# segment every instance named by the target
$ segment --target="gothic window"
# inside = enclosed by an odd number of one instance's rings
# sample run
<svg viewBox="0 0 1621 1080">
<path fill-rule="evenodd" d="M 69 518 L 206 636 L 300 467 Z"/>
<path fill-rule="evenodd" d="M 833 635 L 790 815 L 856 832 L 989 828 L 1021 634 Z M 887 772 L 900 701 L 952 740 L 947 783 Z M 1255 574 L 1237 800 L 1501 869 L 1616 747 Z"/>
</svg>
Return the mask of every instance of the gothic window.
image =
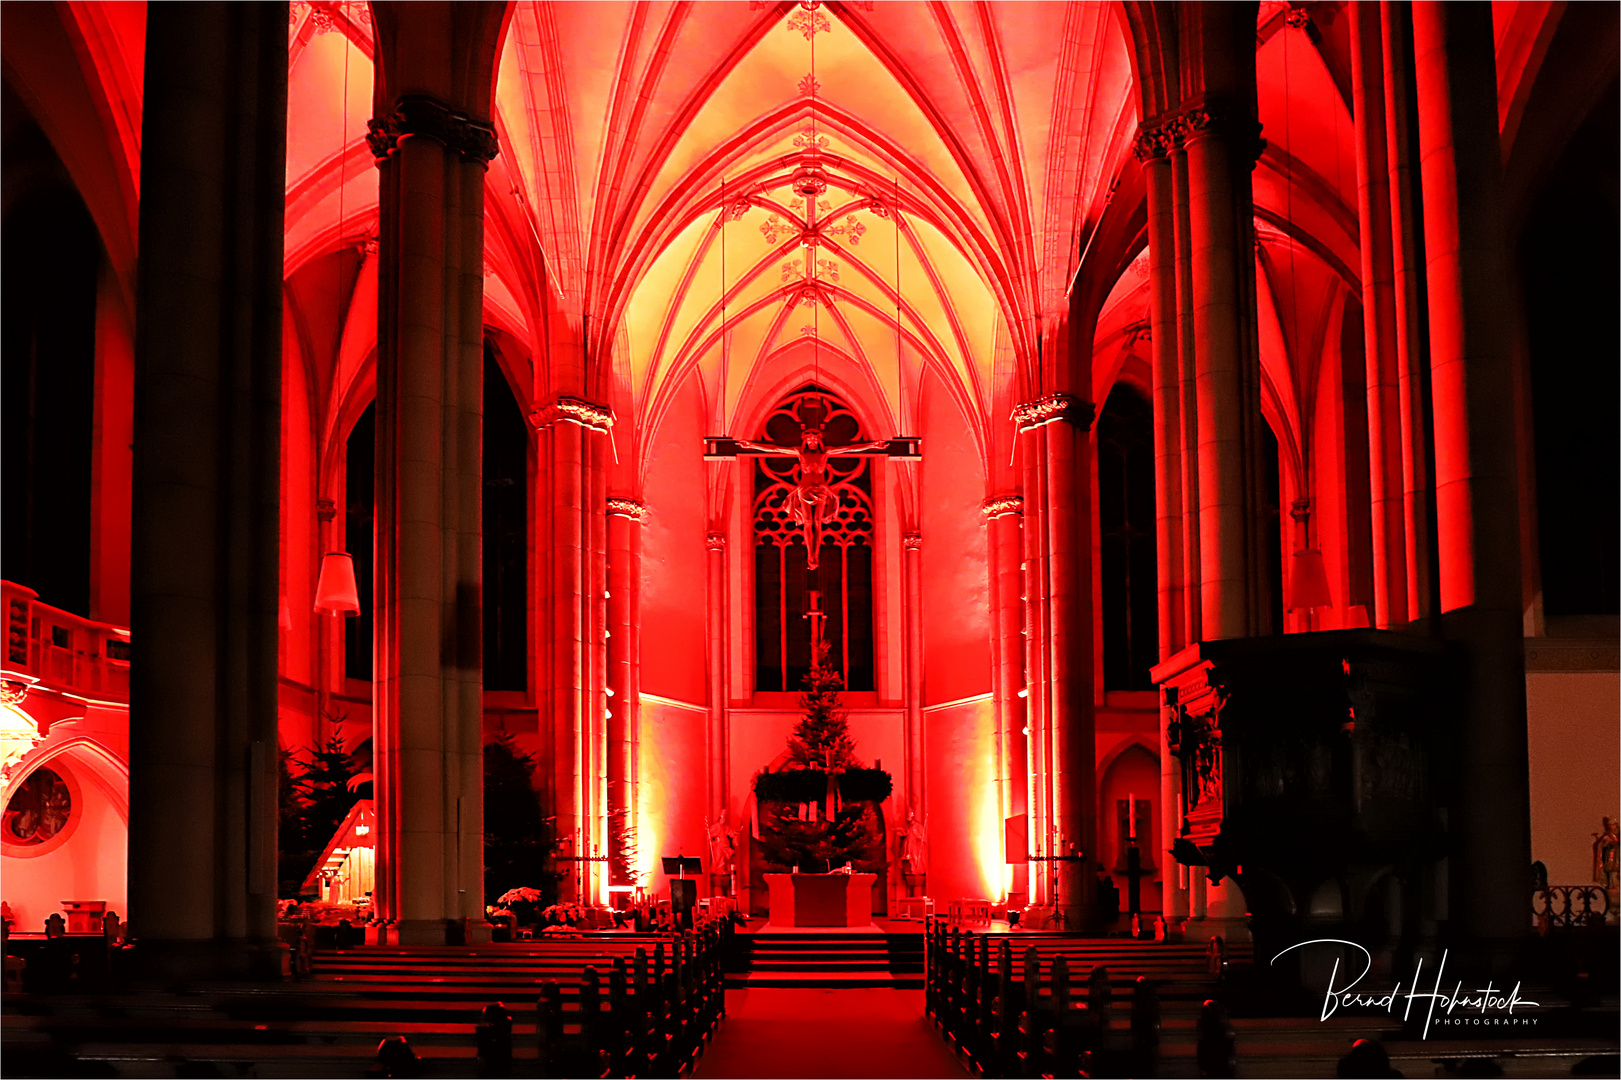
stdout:
<svg viewBox="0 0 1621 1080">
<path fill-rule="evenodd" d="M 800 466 L 794 457 L 755 456 L 752 521 L 755 537 L 756 688 L 761 691 L 798 691 L 811 662 L 811 623 L 806 617 L 810 590 L 819 590 L 831 657 L 845 676 L 847 690 L 874 690 L 872 595 L 874 507 L 870 457 L 831 457 L 829 483 L 839 500 L 827 523 L 817 570 L 807 571 L 806 533 L 784 503 L 800 481 Z M 864 440 L 858 420 L 842 401 L 817 387 L 808 386 L 783 401 L 767 418 L 763 440 L 783 446 L 797 446 L 803 426 L 823 424 L 826 445 L 835 447 Z"/>
<path fill-rule="evenodd" d="M 373 610 L 372 600 L 375 515 L 375 407 L 375 403 L 368 406 L 357 421 L 346 442 L 345 503 L 345 548 L 353 559 L 360 612 L 343 619 L 345 674 L 350 679 L 369 680 L 372 676 Z"/>
<path fill-rule="evenodd" d="M 1113 388 L 1097 423 L 1099 516 L 1101 543 L 1102 612 L 1105 688 L 1116 690 L 1152 689 L 1149 673 L 1158 656 L 1155 509 L 1152 412 L 1147 401 L 1123 383 Z"/>
<path fill-rule="evenodd" d="M 3 838 L 5 844 L 22 847 L 41 845 L 54 838 L 66 828 L 73 810 L 70 790 L 64 780 L 50 768 L 42 767 L 33 771 L 13 793 L 4 809 Z"/>
<path fill-rule="evenodd" d="M 528 427 L 491 347 L 485 349 L 483 441 L 483 686 L 490 690 L 525 690 L 527 681 Z"/>
<path fill-rule="evenodd" d="M 0 576 L 35 589 L 45 603 L 84 615 L 91 614 L 92 452 L 99 435 L 94 418 L 98 271 L 104 256 L 92 216 L 64 178 L 68 175 L 45 136 L 6 84 L 7 201 L 0 243 L 0 304 L 7 315 L 0 325 L 0 482 L 6 496 L 4 530 L 0 533 Z"/>
<path fill-rule="evenodd" d="M 1267 592 L 1266 600 L 1270 619 L 1270 634 L 1284 633 L 1283 550 L 1283 518 L 1281 502 L 1280 446 L 1277 438 L 1268 423 L 1261 423 L 1261 496 L 1263 581 Z"/>
</svg>

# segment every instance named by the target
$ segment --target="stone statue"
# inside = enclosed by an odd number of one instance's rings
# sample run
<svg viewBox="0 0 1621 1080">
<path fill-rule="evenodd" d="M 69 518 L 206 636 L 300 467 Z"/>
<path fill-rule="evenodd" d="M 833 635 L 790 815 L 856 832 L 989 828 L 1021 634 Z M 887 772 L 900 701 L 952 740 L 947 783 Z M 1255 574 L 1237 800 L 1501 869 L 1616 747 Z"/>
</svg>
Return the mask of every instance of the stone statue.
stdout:
<svg viewBox="0 0 1621 1080">
<path fill-rule="evenodd" d="M 1603 885 L 1607 890 L 1616 888 L 1618 865 L 1618 848 L 1621 848 L 1621 837 L 1618 837 L 1615 819 L 1606 815 L 1602 820 L 1603 832 L 1594 834 L 1593 851 L 1593 880 Z"/>
<path fill-rule="evenodd" d="M 741 449 L 763 454 L 793 456 L 798 459 L 800 474 L 798 485 L 787 497 L 786 503 L 796 522 L 805 530 L 807 547 L 807 570 L 817 570 L 825 523 L 837 506 L 837 496 L 829 484 L 828 458 L 832 456 L 857 456 L 883 453 L 889 446 L 888 440 L 835 446 L 828 446 L 824 440 L 824 429 L 819 425 L 804 425 L 798 448 L 739 440 L 735 444 Z"/>
<path fill-rule="evenodd" d="M 906 824 L 901 834 L 901 856 L 904 873 L 919 877 L 927 873 L 927 833 L 922 821 L 916 818 L 914 811 L 909 810 Z"/>
<path fill-rule="evenodd" d="M 721 809 L 717 822 L 711 823 L 706 816 L 704 821 L 708 838 L 710 856 L 709 869 L 710 874 L 725 874 L 731 872 L 735 850 L 735 838 L 739 830 L 727 825 L 725 809 Z"/>
</svg>

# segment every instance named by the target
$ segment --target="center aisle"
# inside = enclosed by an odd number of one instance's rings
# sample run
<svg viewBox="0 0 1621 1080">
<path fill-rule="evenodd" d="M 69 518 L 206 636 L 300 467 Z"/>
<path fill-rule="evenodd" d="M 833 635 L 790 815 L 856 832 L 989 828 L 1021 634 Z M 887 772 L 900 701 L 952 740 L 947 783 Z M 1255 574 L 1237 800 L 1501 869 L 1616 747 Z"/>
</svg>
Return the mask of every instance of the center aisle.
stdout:
<svg viewBox="0 0 1621 1080">
<path fill-rule="evenodd" d="M 693 1075 L 698 1080 L 713 1078 L 960 1078 L 969 1076 L 924 1015 L 922 990 L 749 988 L 726 990 L 727 1013 L 712 1043 L 704 1052 Z"/>
</svg>

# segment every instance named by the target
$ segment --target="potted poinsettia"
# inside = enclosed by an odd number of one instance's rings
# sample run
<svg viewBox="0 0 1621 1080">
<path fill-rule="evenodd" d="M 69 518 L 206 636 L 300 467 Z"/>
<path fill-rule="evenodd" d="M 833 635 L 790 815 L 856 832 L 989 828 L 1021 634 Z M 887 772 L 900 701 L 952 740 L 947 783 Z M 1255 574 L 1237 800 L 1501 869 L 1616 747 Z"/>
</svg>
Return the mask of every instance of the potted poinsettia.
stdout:
<svg viewBox="0 0 1621 1080">
<path fill-rule="evenodd" d="M 579 925 L 585 921 L 587 910 L 585 906 L 579 903 L 565 902 L 548 906 L 542 913 L 546 933 L 559 933 L 578 932 Z"/>
<path fill-rule="evenodd" d="M 532 925 L 541 920 L 540 907 L 545 898 L 539 890 L 527 887 L 518 887 L 501 894 L 497 899 L 497 905 L 504 907 L 519 925 Z"/>
</svg>

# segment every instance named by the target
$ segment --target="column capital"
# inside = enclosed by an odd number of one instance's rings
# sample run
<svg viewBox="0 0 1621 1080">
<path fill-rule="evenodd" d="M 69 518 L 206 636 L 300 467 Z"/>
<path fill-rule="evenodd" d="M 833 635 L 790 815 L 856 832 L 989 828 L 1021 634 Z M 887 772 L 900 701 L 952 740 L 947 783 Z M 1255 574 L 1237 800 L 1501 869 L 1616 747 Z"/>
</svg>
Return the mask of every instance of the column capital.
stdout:
<svg viewBox="0 0 1621 1080">
<path fill-rule="evenodd" d="M 618 497 L 611 497 L 606 500 L 606 511 L 608 515 L 613 516 L 617 515 L 638 523 L 644 522 L 650 514 L 649 508 L 643 503 L 634 499 Z"/>
<path fill-rule="evenodd" d="M 1022 516 L 1024 499 L 1020 495 L 1012 494 L 987 499 L 982 503 L 981 510 L 987 520 L 993 520 L 1005 516 Z"/>
<path fill-rule="evenodd" d="M 316 503 L 317 519 L 324 522 L 333 520 L 336 515 L 336 506 L 334 501 L 330 499 L 317 499 Z"/>
<path fill-rule="evenodd" d="M 923 543 L 923 538 L 921 532 L 915 531 L 911 531 L 903 534 L 903 545 L 906 550 L 920 550 Z"/>
<path fill-rule="evenodd" d="M 726 546 L 726 537 L 725 533 L 717 531 L 711 531 L 706 534 L 706 545 L 709 550 L 724 550 Z"/>
<path fill-rule="evenodd" d="M 566 395 L 558 395 L 535 409 L 530 415 L 530 422 L 538 431 L 557 423 L 570 422 L 591 430 L 606 433 L 612 428 L 615 418 L 611 408 Z"/>
<path fill-rule="evenodd" d="M 1071 394 L 1059 392 L 1047 395 L 1015 406 L 1011 415 L 1021 433 L 1060 420 L 1067 421 L 1079 430 L 1086 431 L 1090 429 L 1095 413 L 1094 405 Z"/>
<path fill-rule="evenodd" d="M 1133 143 L 1133 152 L 1138 161 L 1145 163 L 1150 161 L 1166 159 L 1177 142 L 1178 132 L 1175 120 L 1156 124 L 1145 122 L 1139 126 L 1139 132 Z"/>
<path fill-rule="evenodd" d="M 473 118 L 432 97 L 424 95 L 409 95 L 398 100 L 389 114 L 368 121 L 367 141 L 375 157 L 381 162 L 391 156 L 401 141 L 410 137 L 428 137 L 465 158 L 486 166 L 500 151 L 493 124 Z"/>
<path fill-rule="evenodd" d="M 1233 100 L 1217 96 L 1207 96 L 1190 103 L 1171 123 L 1175 125 L 1177 137 L 1182 144 L 1190 144 L 1207 138 L 1220 137 L 1229 142 L 1235 152 L 1247 153 L 1252 163 L 1258 160 L 1266 144 L 1261 135 L 1262 126 L 1256 117 Z"/>
</svg>

